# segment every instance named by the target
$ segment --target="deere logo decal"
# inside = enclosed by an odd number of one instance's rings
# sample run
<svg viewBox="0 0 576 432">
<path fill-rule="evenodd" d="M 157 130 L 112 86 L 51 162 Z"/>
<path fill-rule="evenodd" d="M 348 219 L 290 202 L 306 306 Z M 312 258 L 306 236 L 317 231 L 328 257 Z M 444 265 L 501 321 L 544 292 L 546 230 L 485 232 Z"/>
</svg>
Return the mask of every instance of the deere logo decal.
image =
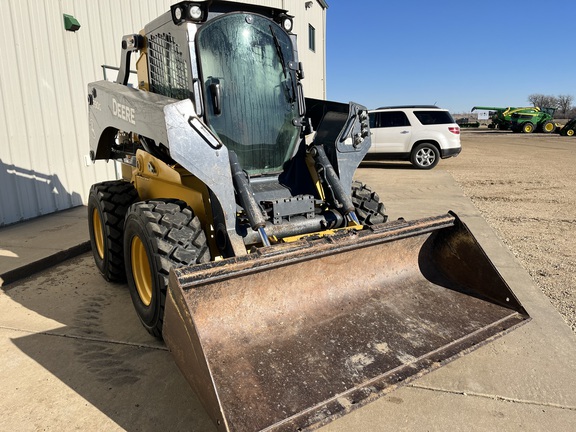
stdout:
<svg viewBox="0 0 576 432">
<path fill-rule="evenodd" d="M 112 102 L 112 109 L 113 115 L 123 120 L 135 125 L 135 112 L 134 108 L 130 108 L 129 106 L 122 104 L 118 102 L 113 97 Z"/>
</svg>

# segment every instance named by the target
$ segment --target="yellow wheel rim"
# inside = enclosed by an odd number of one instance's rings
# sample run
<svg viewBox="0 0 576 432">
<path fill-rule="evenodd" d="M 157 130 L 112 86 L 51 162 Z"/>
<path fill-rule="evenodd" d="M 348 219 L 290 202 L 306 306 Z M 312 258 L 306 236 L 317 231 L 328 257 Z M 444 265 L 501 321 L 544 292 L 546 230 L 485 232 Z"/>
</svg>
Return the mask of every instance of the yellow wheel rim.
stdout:
<svg viewBox="0 0 576 432">
<path fill-rule="evenodd" d="M 570 129 L 567 131 L 567 135 L 569 136 L 573 136 L 574 134 L 574 130 Z"/>
<path fill-rule="evenodd" d="M 549 123 L 545 125 L 545 130 L 546 132 L 550 132 L 554 129 L 554 125 L 550 123 Z"/>
<path fill-rule="evenodd" d="M 98 210 L 95 208 L 92 213 L 93 231 L 97 252 L 99 256 L 102 261 L 104 258 L 104 235 L 102 223 Z"/>
<path fill-rule="evenodd" d="M 153 284 L 152 283 L 152 277 L 148 257 L 143 243 L 138 236 L 134 236 L 131 243 L 131 267 L 137 291 L 142 302 L 146 306 L 151 305 Z"/>
<path fill-rule="evenodd" d="M 526 125 L 524 129 L 526 133 L 531 133 L 533 128 L 531 127 L 533 126 L 527 125 Z"/>
</svg>

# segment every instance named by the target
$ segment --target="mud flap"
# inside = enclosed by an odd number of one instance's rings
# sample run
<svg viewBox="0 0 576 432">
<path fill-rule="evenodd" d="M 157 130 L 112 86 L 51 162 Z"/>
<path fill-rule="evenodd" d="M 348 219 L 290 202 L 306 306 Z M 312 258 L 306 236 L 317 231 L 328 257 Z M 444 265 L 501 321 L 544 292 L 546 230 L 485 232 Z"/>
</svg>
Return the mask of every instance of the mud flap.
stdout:
<svg viewBox="0 0 576 432">
<path fill-rule="evenodd" d="M 246 256 L 172 271 L 164 321 L 164 338 L 178 365 L 221 431 L 293 431 L 315 428 L 430 371 L 527 321 L 528 315 L 465 225 L 453 213 L 447 215 L 408 222 L 401 220 L 360 231 L 265 248 Z"/>
</svg>

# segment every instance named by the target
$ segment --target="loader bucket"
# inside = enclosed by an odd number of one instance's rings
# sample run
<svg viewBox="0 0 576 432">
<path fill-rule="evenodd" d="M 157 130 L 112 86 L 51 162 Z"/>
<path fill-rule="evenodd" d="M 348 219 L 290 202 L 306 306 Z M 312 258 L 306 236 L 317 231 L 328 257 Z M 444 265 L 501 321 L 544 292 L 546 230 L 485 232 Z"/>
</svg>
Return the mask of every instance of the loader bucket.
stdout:
<svg viewBox="0 0 576 432">
<path fill-rule="evenodd" d="M 465 225 L 453 213 L 409 222 L 402 220 L 357 231 L 265 248 L 246 256 L 175 270 L 171 273 L 165 313 L 164 338 L 178 365 L 221 431 L 292 431 L 313 429 L 430 371 L 527 321 L 528 315 Z"/>
</svg>

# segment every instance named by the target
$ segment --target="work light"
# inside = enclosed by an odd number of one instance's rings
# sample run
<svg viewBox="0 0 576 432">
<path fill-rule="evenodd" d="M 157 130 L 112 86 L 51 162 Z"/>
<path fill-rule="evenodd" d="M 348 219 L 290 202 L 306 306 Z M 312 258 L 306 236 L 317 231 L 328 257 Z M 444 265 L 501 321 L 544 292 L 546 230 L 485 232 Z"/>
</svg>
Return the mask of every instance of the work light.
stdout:
<svg viewBox="0 0 576 432">
<path fill-rule="evenodd" d="M 204 1 L 191 2 L 189 1 L 184 1 L 179 3 L 172 6 L 171 9 L 173 22 L 177 25 L 179 25 L 185 22 L 198 22 L 205 21 L 207 14 L 207 7 L 208 3 Z"/>
<path fill-rule="evenodd" d="M 283 29 L 287 32 L 291 32 L 293 28 L 293 17 L 284 13 L 280 13 L 275 20 L 277 23 L 281 25 Z"/>
<path fill-rule="evenodd" d="M 189 9 L 189 15 L 192 20 L 199 20 L 202 18 L 203 12 L 200 6 L 195 4 L 192 4 Z"/>
</svg>

